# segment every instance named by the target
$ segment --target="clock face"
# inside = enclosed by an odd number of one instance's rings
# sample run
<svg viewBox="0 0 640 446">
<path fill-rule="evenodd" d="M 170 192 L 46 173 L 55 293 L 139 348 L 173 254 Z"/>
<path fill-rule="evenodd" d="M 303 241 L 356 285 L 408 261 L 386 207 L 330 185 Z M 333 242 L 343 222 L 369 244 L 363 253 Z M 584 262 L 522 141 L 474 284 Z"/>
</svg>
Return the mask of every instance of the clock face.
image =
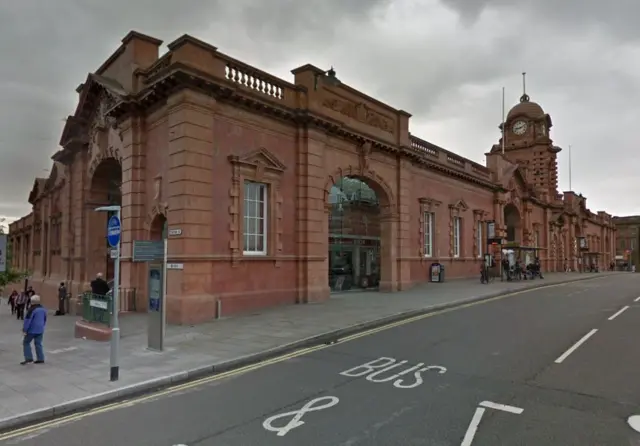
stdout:
<svg viewBox="0 0 640 446">
<path fill-rule="evenodd" d="M 524 121 L 519 120 L 515 122 L 512 128 L 513 132 L 517 135 L 521 135 L 525 133 L 527 129 L 527 123 Z"/>
</svg>

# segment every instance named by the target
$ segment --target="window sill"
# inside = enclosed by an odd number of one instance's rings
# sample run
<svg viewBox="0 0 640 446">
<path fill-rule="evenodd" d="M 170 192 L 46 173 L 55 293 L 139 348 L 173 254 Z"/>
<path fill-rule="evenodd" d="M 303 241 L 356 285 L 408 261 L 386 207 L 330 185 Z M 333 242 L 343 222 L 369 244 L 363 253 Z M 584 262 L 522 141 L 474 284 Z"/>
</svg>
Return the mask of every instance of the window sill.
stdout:
<svg viewBox="0 0 640 446">
<path fill-rule="evenodd" d="M 254 252 L 243 252 L 242 254 L 243 258 L 263 258 L 268 257 L 270 256 L 266 253 Z"/>
</svg>

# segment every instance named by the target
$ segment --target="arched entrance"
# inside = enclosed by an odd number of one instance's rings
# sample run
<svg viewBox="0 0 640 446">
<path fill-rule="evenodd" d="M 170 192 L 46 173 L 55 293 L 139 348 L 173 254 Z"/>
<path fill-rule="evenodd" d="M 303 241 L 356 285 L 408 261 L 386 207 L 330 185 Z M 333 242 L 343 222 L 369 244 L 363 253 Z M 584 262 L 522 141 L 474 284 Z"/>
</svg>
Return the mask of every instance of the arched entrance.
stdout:
<svg viewBox="0 0 640 446">
<path fill-rule="evenodd" d="M 506 227 L 506 241 L 513 243 L 521 243 L 522 239 L 522 227 L 520 213 L 518 209 L 514 204 L 510 203 L 505 206 L 504 211 L 504 223 Z"/>
<path fill-rule="evenodd" d="M 91 277 L 99 272 L 103 273 L 107 281 L 113 280 L 114 274 L 114 261 L 110 255 L 110 248 L 106 239 L 106 232 L 107 222 L 114 212 L 94 212 L 95 208 L 113 205 L 122 206 L 121 192 L 122 172 L 120 162 L 114 158 L 106 158 L 96 167 L 91 177 L 91 181 L 87 203 L 87 248 L 88 276 Z"/>
<path fill-rule="evenodd" d="M 329 191 L 328 203 L 329 209 L 329 250 L 328 254 L 329 284 L 332 293 L 358 289 L 363 290 L 378 290 L 381 281 L 389 281 L 389 272 L 382 269 L 383 259 L 391 253 L 383 252 L 386 246 L 382 242 L 385 222 L 383 209 L 388 209 L 388 198 L 382 189 L 369 179 L 355 176 L 343 176 L 335 181 Z"/>
</svg>

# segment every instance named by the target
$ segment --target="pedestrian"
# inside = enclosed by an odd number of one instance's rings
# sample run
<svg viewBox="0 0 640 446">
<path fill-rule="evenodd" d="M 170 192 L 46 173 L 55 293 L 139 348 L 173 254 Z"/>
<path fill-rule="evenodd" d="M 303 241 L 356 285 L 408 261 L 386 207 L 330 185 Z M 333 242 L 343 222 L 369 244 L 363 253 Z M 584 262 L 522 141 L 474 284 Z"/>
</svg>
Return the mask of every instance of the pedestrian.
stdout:
<svg viewBox="0 0 640 446">
<path fill-rule="evenodd" d="M 18 292 L 14 289 L 10 295 L 8 301 L 9 306 L 10 305 L 11 309 L 11 313 L 13 316 L 16 312 L 16 300 L 18 296 Z"/>
<path fill-rule="evenodd" d="M 102 273 L 98 273 L 95 278 L 91 283 L 91 293 L 100 296 L 106 296 L 110 291 L 108 283 L 103 279 Z"/>
<path fill-rule="evenodd" d="M 25 306 L 27 312 L 30 307 L 31 303 L 31 299 L 36 293 L 32 286 L 28 286 L 27 291 L 26 289 L 27 300 Z"/>
<path fill-rule="evenodd" d="M 28 299 L 29 299 L 26 292 L 21 292 L 16 299 L 16 318 L 19 320 L 24 320 L 25 310 L 25 308 L 27 304 Z"/>
<path fill-rule="evenodd" d="M 67 290 L 65 285 L 62 281 L 58 289 L 58 309 L 55 314 L 57 316 L 66 314 L 65 313 L 65 302 L 67 295 Z"/>
<path fill-rule="evenodd" d="M 24 360 L 20 365 L 25 365 L 33 362 L 33 354 L 31 344 L 33 342 L 35 347 L 36 357 L 35 364 L 41 364 L 45 362 L 44 352 L 42 343 L 47 320 L 47 311 L 40 303 L 40 295 L 33 295 L 31 298 L 31 305 L 23 323 L 23 340 Z"/>
</svg>

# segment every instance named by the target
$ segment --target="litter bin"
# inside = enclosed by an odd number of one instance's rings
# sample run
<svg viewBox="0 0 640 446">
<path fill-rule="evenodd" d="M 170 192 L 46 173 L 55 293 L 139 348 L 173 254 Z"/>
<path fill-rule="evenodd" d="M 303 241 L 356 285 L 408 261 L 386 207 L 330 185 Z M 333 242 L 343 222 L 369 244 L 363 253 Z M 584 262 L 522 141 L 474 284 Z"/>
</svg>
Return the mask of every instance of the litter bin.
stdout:
<svg viewBox="0 0 640 446">
<path fill-rule="evenodd" d="M 444 265 L 443 265 L 439 263 L 433 263 L 430 267 L 430 276 L 431 282 L 444 282 Z"/>
</svg>

